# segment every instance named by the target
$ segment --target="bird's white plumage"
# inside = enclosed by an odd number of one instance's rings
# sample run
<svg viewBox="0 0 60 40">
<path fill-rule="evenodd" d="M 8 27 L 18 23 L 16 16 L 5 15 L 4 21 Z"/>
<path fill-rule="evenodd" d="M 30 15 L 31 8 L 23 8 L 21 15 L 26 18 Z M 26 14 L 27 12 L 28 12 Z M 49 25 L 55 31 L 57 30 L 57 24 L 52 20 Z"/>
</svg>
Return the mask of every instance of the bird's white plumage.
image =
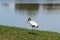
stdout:
<svg viewBox="0 0 60 40">
<path fill-rule="evenodd" d="M 28 22 L 31 26 L 32 25 L 38 26 L 38 24 L 34 21 L 32 20 Z"/>
<path fill-rule="evenodd" d="M 35 27 L 38 28 L 38 24 L 34 21 L 30 19 L 32 18 L 28 18 L 27 24 L 28 22 L 32 27 L 32 34 L 34 29 L 35 31 Z"/>
</svg>

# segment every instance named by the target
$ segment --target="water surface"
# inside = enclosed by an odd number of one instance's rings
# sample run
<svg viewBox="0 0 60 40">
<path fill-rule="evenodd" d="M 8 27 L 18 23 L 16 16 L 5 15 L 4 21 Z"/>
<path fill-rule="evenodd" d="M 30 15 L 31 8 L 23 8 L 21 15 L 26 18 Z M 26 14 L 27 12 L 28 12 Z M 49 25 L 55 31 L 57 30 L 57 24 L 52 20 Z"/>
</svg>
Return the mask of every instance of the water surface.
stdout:
<svg viewBox="0 0 60 40">
<path fill-rule="evenodd" d="M 60 3 L 60 0 L 0 0 L 0 3 L 37 3 L 41 4 L 50 3 Z"/>
<path fill-rule="evenodd" d="M 30 17 L 34 20 L 39 24 L 39 28 L 37 29 L 42 30 L 51 31 L 60 32 L 60 4 L 22 4 L 10 3 L 6 4 L 2 3 L 0 5 L 0 25 L 4 25 L 15 26 L 25 28 L 31 29 L 31 27 L 28 23 L 27 25 L 27 19 Z"/>
</svg>

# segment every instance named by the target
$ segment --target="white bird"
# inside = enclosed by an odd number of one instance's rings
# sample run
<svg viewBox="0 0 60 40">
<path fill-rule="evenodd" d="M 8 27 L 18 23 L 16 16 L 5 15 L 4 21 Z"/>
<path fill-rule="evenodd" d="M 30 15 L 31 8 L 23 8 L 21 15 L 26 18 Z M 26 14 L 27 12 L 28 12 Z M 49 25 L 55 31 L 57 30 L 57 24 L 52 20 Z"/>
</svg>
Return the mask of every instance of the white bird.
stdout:
<svg viewBox="0 0 60 40">
<path fill-rule="evenodd" d="M 32 27 L 32 33 L 33 31 L 34 29 L 35 31 L 35 27 L 38 28 L 38 24 L 34 21 L 30 19 L 32 18 L 28 18 L 27 24 L 28 22 Z"/>
</svg>

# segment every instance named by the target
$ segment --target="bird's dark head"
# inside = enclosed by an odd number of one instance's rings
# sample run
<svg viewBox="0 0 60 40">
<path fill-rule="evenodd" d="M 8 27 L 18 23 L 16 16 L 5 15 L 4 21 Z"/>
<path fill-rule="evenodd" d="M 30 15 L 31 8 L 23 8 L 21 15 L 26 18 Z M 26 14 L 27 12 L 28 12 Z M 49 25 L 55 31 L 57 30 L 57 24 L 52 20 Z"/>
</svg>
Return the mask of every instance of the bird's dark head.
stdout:
<svg viewBox="0 0 60 40">
<path fill-rule="evenodd" d="M 28 21 L 31 21 L 31 18 L 28 18 Z"/>
</svg>

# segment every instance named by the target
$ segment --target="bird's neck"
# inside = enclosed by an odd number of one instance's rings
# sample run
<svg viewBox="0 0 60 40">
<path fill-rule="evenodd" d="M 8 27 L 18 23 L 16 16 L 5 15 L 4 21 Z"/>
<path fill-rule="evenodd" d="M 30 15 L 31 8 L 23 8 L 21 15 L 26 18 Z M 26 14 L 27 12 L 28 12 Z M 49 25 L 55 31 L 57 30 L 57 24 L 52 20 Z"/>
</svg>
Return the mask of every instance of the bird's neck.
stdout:
<svg viewBox="0 0 60 40">
<path fill-rule="evenodd" d="M 32 20 L 28 20 L 27 23 L 28 23 Z"/>
</svg>

